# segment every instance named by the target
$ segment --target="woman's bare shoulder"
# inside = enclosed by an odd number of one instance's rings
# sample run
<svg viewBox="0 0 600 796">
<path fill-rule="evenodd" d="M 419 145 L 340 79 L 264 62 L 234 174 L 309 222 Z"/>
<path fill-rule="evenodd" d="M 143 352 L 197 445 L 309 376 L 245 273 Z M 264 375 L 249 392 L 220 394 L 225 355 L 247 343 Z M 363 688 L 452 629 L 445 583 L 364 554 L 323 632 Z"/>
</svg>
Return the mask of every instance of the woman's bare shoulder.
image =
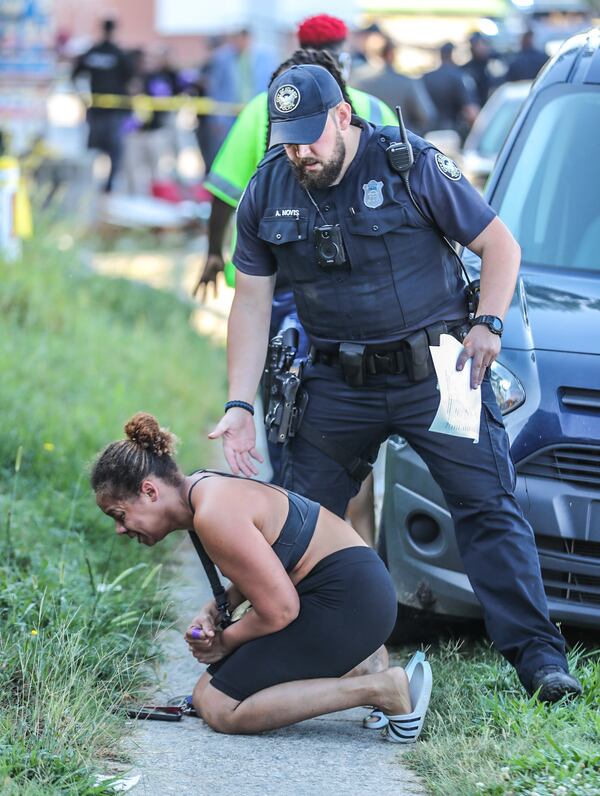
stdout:
<svg viewBox="0 0 600 796">
<path fill-rule="evenodd" d="M 210 533 L 217 531 L 221 528 L 240 525 L 249 522 L 254 522 L 257 512 L 263 510 L 263 501 L 260 492 L 255 493 L 248 480 L 219 476 L 203 477 L 197 488 L 199 492 L 194 521 L 195 529 Z"/>
</svg>

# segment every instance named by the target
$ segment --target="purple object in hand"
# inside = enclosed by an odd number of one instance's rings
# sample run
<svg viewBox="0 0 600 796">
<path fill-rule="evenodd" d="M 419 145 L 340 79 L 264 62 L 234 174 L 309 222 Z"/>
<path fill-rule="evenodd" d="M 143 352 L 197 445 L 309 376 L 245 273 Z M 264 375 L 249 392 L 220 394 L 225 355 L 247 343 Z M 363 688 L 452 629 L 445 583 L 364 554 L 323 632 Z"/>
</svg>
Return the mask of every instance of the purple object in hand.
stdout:
<svg viewBox="0 0 600 796">
<path fill-rule="evenodd" d="M 193 639 L 199 639 L 202 637 L 203 633 L 202 634 L 202 629 L 200 628 L 193 627 L 190 634 Z"/>
</svg>

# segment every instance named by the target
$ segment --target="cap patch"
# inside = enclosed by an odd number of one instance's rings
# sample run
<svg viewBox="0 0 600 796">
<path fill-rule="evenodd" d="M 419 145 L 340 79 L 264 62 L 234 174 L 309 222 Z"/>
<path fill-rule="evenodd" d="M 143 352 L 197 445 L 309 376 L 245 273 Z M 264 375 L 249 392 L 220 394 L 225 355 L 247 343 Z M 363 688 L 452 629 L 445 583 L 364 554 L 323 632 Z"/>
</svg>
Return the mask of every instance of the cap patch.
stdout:
<svg viewBox="0 0 600 796">
<path fill-rule="evenodd" d="M 274 97 L 274 105 L 277 110 L 282 113 L 289 113 L 293 111 L 298 107 L 300 100 L 300 92 L 295 86 L 287 84 L 280 87 L 277 91 Z"/>
<path fill-rule="evenodd" d="M 435 155 L 436 164 L 441 173 L 450 180 L 456 181 L 460 180 L 462 173 L 454 161 L 438 151 Z"/>
</svg>

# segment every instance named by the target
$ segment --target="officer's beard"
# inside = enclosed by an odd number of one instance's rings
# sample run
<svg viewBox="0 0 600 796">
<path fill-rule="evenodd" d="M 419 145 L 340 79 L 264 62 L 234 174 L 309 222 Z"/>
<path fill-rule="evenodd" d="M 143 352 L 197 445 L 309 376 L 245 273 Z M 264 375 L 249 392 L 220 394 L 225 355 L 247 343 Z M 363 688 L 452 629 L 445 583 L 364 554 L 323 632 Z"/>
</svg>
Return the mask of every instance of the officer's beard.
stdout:
<svg viewBox="0 0 600 796">
<path fill-rule="evenodd" d="M 338 178 L 342 169 L 346 155 L 346 147 L 342 135 L 337 129 L 334 154 L 331 159 L 325 162 L 314 158 L 304 158 L 301 160 L 290 161 L 296 177 L 302 186 L 309 189 L 323 189 L 332 185 Z M 307 171 L 305 166 L 320 163 L 322 168 L 315 172 Z"/>
</svg>

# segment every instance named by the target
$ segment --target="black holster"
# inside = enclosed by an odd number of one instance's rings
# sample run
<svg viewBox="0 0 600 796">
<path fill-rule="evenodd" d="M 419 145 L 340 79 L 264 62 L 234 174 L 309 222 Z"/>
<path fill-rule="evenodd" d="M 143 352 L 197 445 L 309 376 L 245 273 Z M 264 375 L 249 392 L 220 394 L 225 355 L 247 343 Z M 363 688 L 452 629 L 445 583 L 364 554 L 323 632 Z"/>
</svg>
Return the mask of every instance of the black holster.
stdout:
<svg viewBox="0 0 600 796">
<path fill-rule="evenodd" d="M 270 398 L 265 416 L 265 429 L 268 441 L 274 443 L 285 444 L 289 438 L 294 437 L 298 431 L 308 400 L 308 394 L 301 387 L 301 376 L 290 372 L 275 374 L 272 385 Z"/>
<path fill-rule="evenodd" d="M 307 393 L 301 387 L 303 363 L 301 363 L 296 374 L 291 370 L 298 350 L 298 331 L 291 326 L 271 340 L 269 347 L 263 378 L 263 401 L 265 429 L 268 441 L 273 443 L 284 444 L 296 434 L 301 422 L 308 398 Z"/>
</svg>

